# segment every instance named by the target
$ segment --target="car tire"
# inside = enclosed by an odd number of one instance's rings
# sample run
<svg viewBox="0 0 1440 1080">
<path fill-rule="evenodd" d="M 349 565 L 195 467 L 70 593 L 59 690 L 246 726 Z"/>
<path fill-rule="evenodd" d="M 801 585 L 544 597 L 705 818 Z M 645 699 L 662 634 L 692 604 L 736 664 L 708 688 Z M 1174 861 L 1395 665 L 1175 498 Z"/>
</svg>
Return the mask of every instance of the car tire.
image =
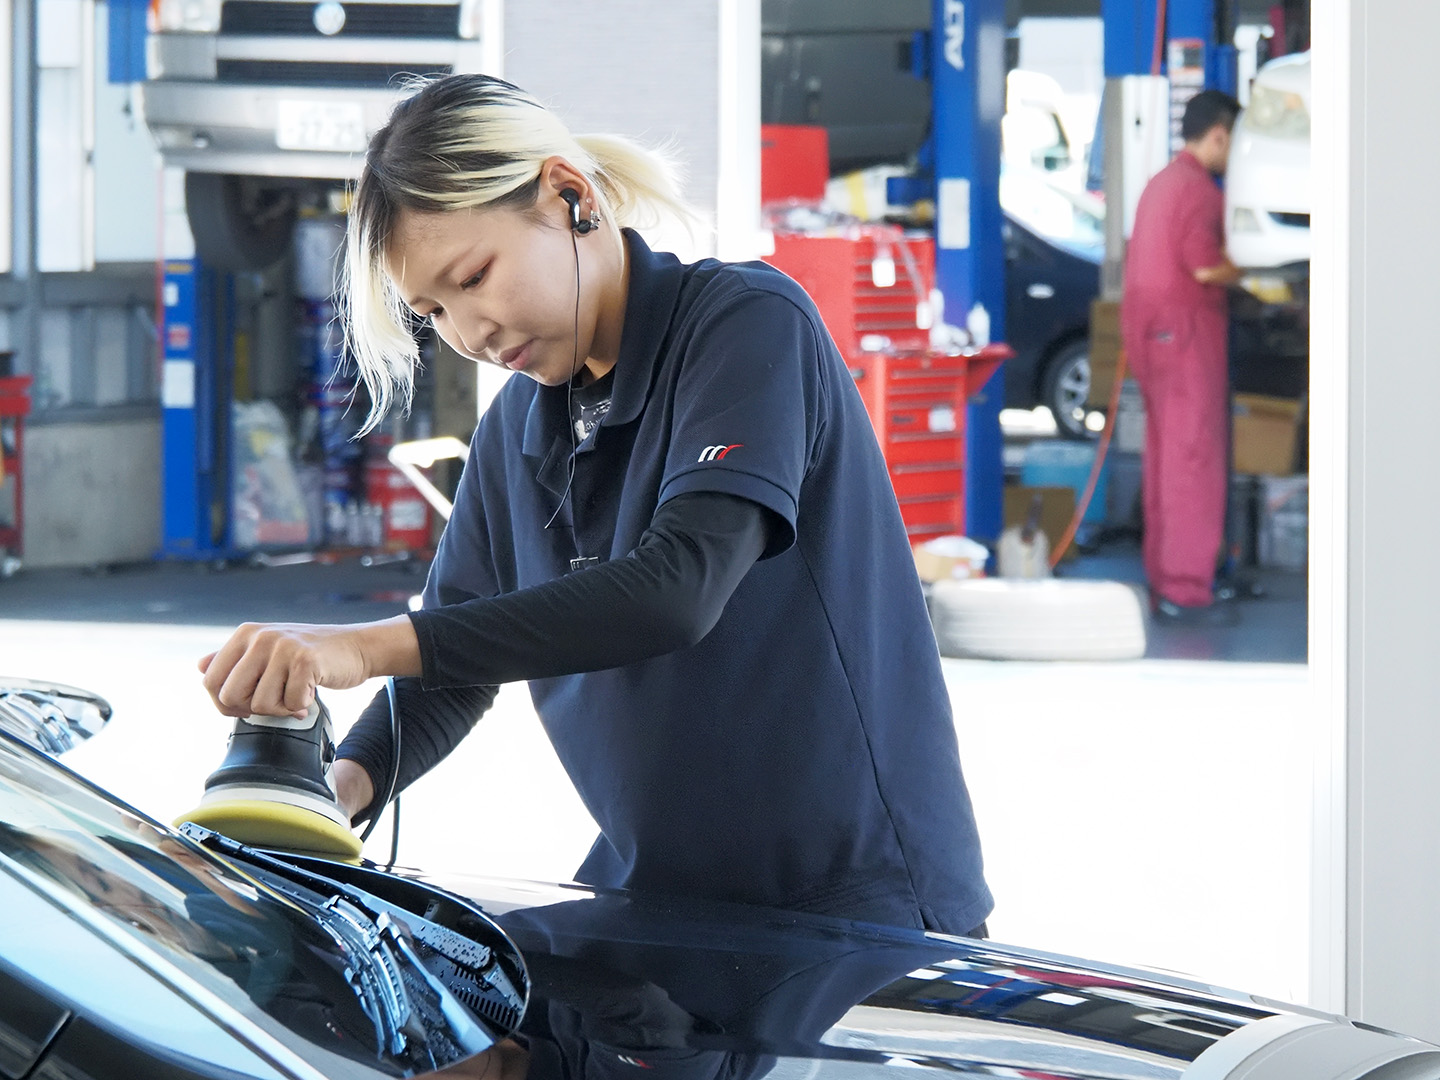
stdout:
<svg viewBox="0 0 1440 1080">
<path fill-rule="evenodd" d="M 297 213 L 296 192 L 285 187 L 259 184 L 247 177 L 192 172 L 186 174 L 185 183 L 187 217 L 194 240 L 196 255 L 203 265 L 225 272 L 246 272 L 264 270 L 286 256 L 290 249 Z"/>
<path fill-rule="evenodd" d="M 971 659 L 1053 661 L 1132 660 L 1145 656 L 1146 630 L 1143 607 L 1135 589 L 1119 582 L 1063 580 L 1007 580 L 988 578 L 937 582 L 930 588 L 929 603 L 939 651 L 945 656 Z"/>
<path fill-rule="evenodd" d="M 1081 338 L 1062 346 L 1047 363 L 1042 382 L 1041 403 L 1048 407 L 1054 416 L 1059 434 L 1070 439 L 1091 439 L 1097 435 L 1086 426 L 1086 418 L 1091 410 L 1087 405 L 1091 385 L 1090 352 L 1088 339 Z"/>
</svg>

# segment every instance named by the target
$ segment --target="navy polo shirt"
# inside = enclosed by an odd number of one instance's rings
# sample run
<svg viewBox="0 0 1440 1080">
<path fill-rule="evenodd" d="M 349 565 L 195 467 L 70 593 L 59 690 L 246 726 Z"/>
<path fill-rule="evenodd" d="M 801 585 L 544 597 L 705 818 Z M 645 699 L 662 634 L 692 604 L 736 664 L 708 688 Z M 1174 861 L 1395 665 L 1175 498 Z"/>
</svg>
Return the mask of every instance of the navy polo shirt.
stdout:
<svg viewBox="0 0 1440 1080">
<path fill-rule="evenodd" d="M 623 559 L 635 548 L 661 503 L 685 492 L 722 492 L 766 506 L 786 528 L 738 586 L 713 630 L 698 644 L 628 666 L 530 682 L 535 707 L 560 759 L 602 833 L 576 877 L 585 883 L 770 905 L 962 933 L 982 923 L 992 908 L 935 642 L 888 473 L 854 382 L 810 299 L 796 283 L 765 264 L 683 263 L 628 232 L 629 292 L 610 409 L 578 449 L 570 495 L 564 500 L 571 449 L 566 389 L 513 377 L 478 425 L 450 519 L 426 587 L 426 606 L 524 589 L 569 572 L 573 558 Z"/>
</svg>

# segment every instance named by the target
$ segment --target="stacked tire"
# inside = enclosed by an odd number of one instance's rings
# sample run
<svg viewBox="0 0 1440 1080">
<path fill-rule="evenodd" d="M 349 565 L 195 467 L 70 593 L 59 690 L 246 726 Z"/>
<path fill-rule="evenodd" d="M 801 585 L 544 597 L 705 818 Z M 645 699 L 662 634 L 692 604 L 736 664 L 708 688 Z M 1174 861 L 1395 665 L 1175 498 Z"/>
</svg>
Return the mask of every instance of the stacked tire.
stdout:
<svg viewBox="0 0 1440 1080">
<path fill-rule="evenodd" d="M 939 581 L 930 590 L 931 616 L 942 655 L 969 659 L 1079 661 L 1140 659 L 1146 650 L 1145 615 L 1138 591 L 1118 582 L 1057 580 L 1052 579 L 1029 581 L 990 579 Z"/>
</svg>

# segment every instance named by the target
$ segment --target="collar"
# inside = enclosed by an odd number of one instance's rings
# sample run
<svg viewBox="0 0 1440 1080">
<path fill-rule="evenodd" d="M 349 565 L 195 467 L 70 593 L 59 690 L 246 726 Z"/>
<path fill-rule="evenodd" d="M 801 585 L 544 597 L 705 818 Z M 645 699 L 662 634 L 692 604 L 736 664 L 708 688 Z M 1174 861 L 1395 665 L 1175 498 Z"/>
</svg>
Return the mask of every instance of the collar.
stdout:
<svg viewBox="0 0 1440 1080">
<path fill-rule="evenodd" d="M 687 269 L 674 254 L 652 251 L 636 231 L 625 229 L 621 233 L 627 245 L 629 277 L 620 351 L 614 370 L 614 386 L 610 410 L 600 423 L 601 428 L 627 423 L 637 418 L 647 402 Z M 522 452 L 527 456 L 541 458 L 553 457 L 557 439 L 568 439 L 566 412 L 567 388 L 538 386 L 526 416 Z"/>
<path fill-rule="evenodd" d="M 1202 174 L 1208 178 L 1213 179 L 1213 175 L 1188 148 L 1182 147 L 1177 156 L 1176 160 L 1184 162 L 1186 166 Z"/>
</svg>

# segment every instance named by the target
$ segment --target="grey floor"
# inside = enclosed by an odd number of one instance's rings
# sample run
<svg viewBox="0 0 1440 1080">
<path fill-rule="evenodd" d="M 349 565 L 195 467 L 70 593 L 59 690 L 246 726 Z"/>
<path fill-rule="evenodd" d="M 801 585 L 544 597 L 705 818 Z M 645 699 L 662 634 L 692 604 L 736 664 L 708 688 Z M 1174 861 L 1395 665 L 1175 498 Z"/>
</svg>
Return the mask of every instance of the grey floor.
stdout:
<svg viewBox="0 0 1440 1080">
<path fill-rule="evenodd" d="M 352 557 L 300 565 L 259 567 L 244 564 L 221 569 L 202 564 L 158 562 L 96 570 L 23 570 L 10 580 L 0 580 L 0 618 L 200 625 L 229 625 L 247 621 L 358 622 L 388 617 L 405 611 L 408 598 L 422 589 L 428 565 L 420 561 L 366 567 Z M 1220 629 L 1179 628 L 1153 622 L 1149 629 L 1147 659 L 1172 659 L 1299 663 L 1306 661 L 1306 582 L 1303 574 L 1252 571 L 1245 579 L 1259 585 L 1261 596 L 1235 602 L 1237 625 Z M 1118 539 L 1061 566 L 1061 575 L 1143 584 L 1138 548 L 1132 539 Z"/>
<path fill-rule="evenodd" d="M 1237 572 L 1236 579 L 1245 598 L 1232 601 L 1236 620 L 1232 627 L 1200 629 L 1170 625 L 1152 619 L 1147 629 L 1147 659 L 1217 660 L 1245 662 L 1302 663 L 1307 662 L 1307 578 L 1302 572 L 1247 569 Z M 1115 580 L 1144 587 L 1138 543 L 1131 537 L 1109 541 L 1098 549 L 1060 567 L 1060 575 L 1079 578 Z"/>
<path fill-rule="evenodd" d="M 0 618 L 200 625 L 228 625 L 248 621 L 359 622 L 389 617 L 406 611 L 408 598 L 422 589 L 429 563 L 409 562 L 367 567 L 351 556 L 331 562 L 281 566 L 236 565 L 223 568 L 180 562 L 156 562 L 93 570 L 25 570 L 0 585 Z"/>
</svg>

